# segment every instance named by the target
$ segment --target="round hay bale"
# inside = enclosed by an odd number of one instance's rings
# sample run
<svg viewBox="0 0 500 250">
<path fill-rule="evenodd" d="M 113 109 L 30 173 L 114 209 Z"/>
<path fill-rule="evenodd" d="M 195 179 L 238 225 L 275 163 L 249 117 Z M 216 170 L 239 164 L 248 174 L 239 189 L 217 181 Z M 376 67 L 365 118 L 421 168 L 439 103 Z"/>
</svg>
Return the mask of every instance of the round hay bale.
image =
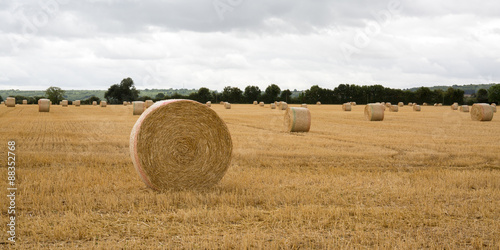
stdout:
<svg viewBox="0 0 500 250">
<path fill-rule="evenodd" d="M 127 101 L 123 101 L 123 106 L 127 106 L 128 104 L 128 102 Z"/>
<path fill-rule="evenodd" d="M 264 107 L 265 103 L 264 102 L 260 102 L 259 105 L 260 107 Z"/>
<path fill-rule="evenodd" d="M 421 109 L 420 105 L 413 105 L 413 111 L 417 111 L 417 112 L 421 111 Z"/>
<path fill-rule="evenodd" d="M 5 105 L 8 107 L 15 107 L 16 103 L 15 102 L 15 98 L 13 97 L 7 97 L 6 102 L 5 100 Z"/>
<path fill-rule="evenodd" d="M 351 104 L 349 103 L 344 103 L 342 106 L 342 110 L 345 111 L 351 111 Z"/>
<path fill-rule="evenodd" d="M 351 102 L 351 106 L 356 106 L 356 102 Z"/>
<path fill-rule="evenodd" d="M 23 105 L 27 105 L 28 104 L 27 100 L 23 100 L 22 103 Z"/>
<path fill-rule="evenodd" d="M 68 105 L 68 100 L 62 100 L 61 103 L 62 107 L 67 107 Z"/>
<path fill-rule="evenodd" d="M 276 104 L 275 103 L 271 103 L 270 106 L 271 109 L 276 109 Z"/>
<path fill-rule="evenodd" d="M 253 101 L 253 105 L 258 105 L 258 102 L 257 101 Z"/>
<path fill-rule="evenodd" d="M 93 101 L 92 104 L 94 106 L 98 105 L 97 104 L 97 101 Z"/>
<path fill-rule="evenodd" d="M 389 108 L 393 105 L 389 102 L 386 102 L 385 105 L 388 109 Z"/>
<path fill-rule="evenodd" d="M 443 106 L 443 104 L 442 103 L 438 103 L 438 106 Z"/>
<path fill-rule="evenodd" d="M 469 112 L 469 106 L 467 105 L 463 105 L 459 107 L 459 111 L 462 112 Z"/>
<path fill-rule="evenodd" d="M 413 106 L 413 104 L 414 103 L 410 102 L 409 101 L 408 106 Z"/>
<path fill-rule="evenodd" d="M 404 107 L 404 103 L 403 102 L 399 102 L 398 105 L 400 107 Z"/>
<path fill-rule="evenodd" d="M 497 106 L 496 103 L 491 103 L 491 106 L 495 106 L 496 107 Z"/>
<path fill-rule="evenodd" d="M 1 103 L 1 104 L 5 104 L 3 100 Z"/>
<path fill-rule="evenodd" d="M 477 103 L 472 105 L 472 107 L 470 111 L 471 117 L 472 120 L 477 121 L 491 121 L 494 113 L 491 105 L 483 103 Z"/>
<path fill-rule="evenodd" d="M 365 107 L 364 112 L 365 118 L 370 121 L 382 121 L 384 118 L 384 105 L 378 104 L 367 104 Z"/>
<path fill-rule="evenodd" d="M 399 109 L 397 105 L 392 105 L 389 107 L 389 111 L 392 112 L 398 112 Z"/>
<path fill-rule="evenodd" d="M 300 105 L 302 106 L 300 107 L 307 108 L 307 104 L 304 103 Z"/>
<path fill-rule="evenodd" d="M 207 107 L 211 107 L 211 101 L 207 101 L 206 104 Z"/>
<path fill-rule="evenodd" d="M 423 106 L 428 106 L 428 104 L 424 102 L 422 105 Z"/>
<path fill-rule="evenodd" d="M 276 100 L 274 103 L 276 106 L 276 108 L 279 104 Z"/>
<path fill-rule="evenodd" d="M 285 128 L 287 132 L 307 132 L 310 130 L 311 122 L 311 117 L 309 109 L 300 107 L 291 107 L 286 109 L 286 111 L 284 119 Z"/>
<path fill-rule="evenodd" d="M 321 102 L 319 101 L 315 104 L 317 105 L 321 105 Z"/>
<path fill-rule="evenodd" d="M 140 115 L 144 112 L 145 108 L 145 103 L 142 101 L 134 101 L 133 104 L 133 115 Z"/>
<path fill-rule="evenodd" d="M 153 105 L 154 104 L 153 100 L 146 100 L 145 103 L 145 107 L 146 109 Z"/>
<path fill-rule="evenodd" d="M 81 105 L 81 101 L 80 100 L 77 100 L 73 101 L 73 104 L 77 107 L 79 107 Z"/>
<path fill-rule="evenodd" d="M 280 102 L 279 110 L 287 110 L 288 106 L 289 105 L 285 102 Z"/>
<path fill-rule="evenodd" d="M 232 141 L 228 128 L 222 119 L 211 109 L 200 103 L 189 100 L 168 100 L 155 103 L 141 115 L 133 127 L 130 137 L 130 153 L 135 169 L 144 183 L 149 187 L 155 190 L 184 189 L 202 189 L 211 187 L 217 184 L 225 174 L 230 164 L 232 152 Z"/>
<path fill-rule="evenodd" d="M 228 102 L 227 101 L 224 105 L 225 109 L 231 109 L 231 104 Z"/>
<path fill-rule="evenodd" d="M 39 112 L 49 112 L 50 110 L 50 100 L 48 99 L 40 99 L 38 100 Z"/>
<path fill-rule="evenodd" d="M 107 101 L 101 101 L 100 104 L 101 107 L 106 107 L 107 105 Z"/>
<path fill-rule="evenodd" d="M 221 105 L 225 105 L 225 102 L 221 101 L 220 104 Z"/>
<path fill-rule="evenodd" d="M 455 103 L 451 105 L 451 109 L 454 110 L 458 110 L 458 103 L 455 102 Z"/>
<path fill-rule="evenodd" d="M 493 112 L 496 113 L 497 111 L 497 107 L 495 105 L 491 105 L 492 109 L 493 107 Z"/>
</svg>

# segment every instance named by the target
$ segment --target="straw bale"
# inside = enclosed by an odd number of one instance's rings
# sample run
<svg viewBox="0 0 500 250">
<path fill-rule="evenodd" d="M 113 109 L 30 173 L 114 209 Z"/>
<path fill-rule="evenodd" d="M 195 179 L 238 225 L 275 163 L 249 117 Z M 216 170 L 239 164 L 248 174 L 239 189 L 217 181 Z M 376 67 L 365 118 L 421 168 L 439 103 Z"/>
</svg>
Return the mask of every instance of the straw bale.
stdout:
<svg viewBox="0 0 500 250">
<path fill-rule="evenodd" d="M 342 106 L 342 110 L 345 111 L 351 111 L 351 104 L 349 103 L 344 103 Z"/>
<path fill-rule="evenodd" d="M 300 105 L 302 106 L 300 107 L 307 108 L 307 104 L 304 103 Z"/>
<path fill-rule="evenodd" d="M 389 107 L 389 111 L 392 112 L 398 112 L 399 110 L 399 109 L 397 105 L 392 105 Z"/>
<path fill-rule="evenodd" d="M 133 104 L 133 115 L 140 115 L 144 112 L 145 108 L 145 103 L 142 101 L 134 101 Z"/>
<path fill-rule="evenodd" d="M 153 100 L 146 100 L 145 103 L 145 109 L 146 109 L 153 105 L 154 104 Z"/>
<path fill-rule="evenodd" d="M 469 112 L 469 106 L 467 105 L 463 105 L 459 107 L 459 111 L 462 112 Z"/>
<path fill-rule="evenodd" d="M 310 130 L 311 122 L 311 117 L 309 109 L 300 107 L 291 107 L 286 109 L 286 111 L 284 119 L 285 128 L 287 132 L 307 132 Z"/>
<path fill-rule="evenodd" d="M 207 101 L 206 104 L 207 107 L 211 107 L 211 101 Z"/>
<path fill-rule="evenodd" d="M 107 101 L 101 101 L 100 104 L 101 107 L 106 107 L 107 105 Z"/>
<path fill-rule="evenodd" d="M 472 105 L 472 107 L 470 111 L 471 119 L 475 121 L 491 121 L 493 117 L 494 113 L 493 108 L 491 105 L 484 103 L 477 103 Z"/>
<path fill-rule="evenodd" d="M 77 100 L 73 101 L 73 104 L 77 107 L 79 107 L 81 105 L 81 101 L 80 100 Z"/>
<path fill-rule="evenodd" d="M 7 97 L 6 102 L 5 100 L 5 105 L 8 107 L 15 107 L 16 103 L 15 102 L 15 98 L 13 97 Z"/>
<path fill-rule="evenodd" d="M 276 109 L 276 104 L 275 103 L 271 103 L 270 108 L 272 109 Z"/>
<path fill-rule="evenodd" d="M 231 109 L 231 104 L 229 102 L 225 102 L 224 106 L 226 110 L 227 109 Z"/>
<path fill-rule="evenodd" d="M 48 99 L 40 99 L 38 100 L 39 112 L 49 112 L 50 110 L 50 100 Z"/>
<path fill-rule="evenodd" d="M 421 106 L 419 105 L 415 105 L 417 104 L 413 105 L 413 111 L 417 111 L 417 112 L 421 111 Z"/>
<path fill-rule="evenodd" d="M 403 102 L 399 102 L 398 105 L 400 107 L 404 107 L 404 103 Z"/>
<path fill-rule="evenodd" d="M 364 112 L 365 118 L 370 121 L 382 121 L 384 118 L 384 105 L 378 104 L 367 104 L 365 107 Z"/>
</svg>

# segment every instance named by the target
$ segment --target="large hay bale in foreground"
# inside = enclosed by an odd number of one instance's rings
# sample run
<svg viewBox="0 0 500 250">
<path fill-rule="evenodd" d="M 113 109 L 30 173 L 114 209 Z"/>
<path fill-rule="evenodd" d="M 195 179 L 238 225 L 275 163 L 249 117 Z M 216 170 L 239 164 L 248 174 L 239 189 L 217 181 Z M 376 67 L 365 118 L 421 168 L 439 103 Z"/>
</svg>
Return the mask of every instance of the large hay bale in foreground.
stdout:
<svg viewBox="0 0 500 250">
<path fill-rule="evenodd" d="M 392 112 L 398 112 L 399 110 L 399 109 L 397 105 L 392 105 L 389 107 L 389 111 Z"/>
<path fill-rule="evenodd" d="M 68 100 L 62 100 L 61 103 L 62 107 L 67 107 L 68 105 Z"/>
<path fill-rule="evenodd" d="M 417 112 L 421 111 L 421 106 L 419 105 L 413 105 L 413 111 L 417 111 Z"/>
<path fill-rule="evenodd" d="M 378 104 L 367 104 L 365 107 L 364 112 L 365 118 L 370 121 L 382 121 L 384 118 L 384 112 L 385 108 L 384 105 Z"/>
<path fill-rule="evenodd" d="M 155 103 L 141 115 L 133 127 L 130 137 L 130 153 L 135 169 L 144 183 L 149 187 L 155 190 L 205 189 L 213 186 L 219 182 L 225 174 L 230 164 L 232 152 L 232 140 L 228 129 L 223 120 L 211 109 L 200 103 L 189 100 L 167 100 Z"/>
<path fill-rule="evenodd" d="M 39 112 L 50 112 L 50 100 L 48 99 L 40 99 L 38 100 Z"/>
<path fill-rule="evenodd" d="M 259 105 L 260 107 L 264 107 L 265 103 L 264 102 L 260 102 Z"/>
<path fill-rule="evenodd" d="M 458 103 L 455 102 L 455 103 L 451 105 L 451 109 L 454 110 L 458 110 Z"/>
<path fill-rule="evenodd" d="M 97 101 L 93 101 L 92 104 L 94 106 L 98 105 L 97 104 Z"/>
<path fill-rule="evenodd" d="M 342 106 L 342 110 L 345 111 L 351 111 L 351 104 L 349 103 L 344 103 Z"/>
<path fill-rule="evenodd" d="M 145 103 L 145 109 L 149 108 L 150 107 L 154 104 L 153 100 L 146 100 Z"/>
<path fill-rule="evenodd" d="M 459 111 L 462 112 L 469 112 L 469 106 L 467 105 L 463 105 L 459 107 Z"/>
<path fill-rule="evenodd" d="M 491 121 L 494 113 L 493 108 L 491 105 L 483 103 L 477 103 L 472 105 L 472 107 L 470 111 L 471 117 L 472 120 L 477 121 Z"/>
<path fill-rule="evenodd" d="M 107 101 L 101 101 L 100 104 L 101 107 L 107 107 Z"/>
<path fill-rule="evenodd" d="M 403 102 L 399 102 L 398 105 L 400 107 L 404 107 L 404 103 Z"/>
<path fill-rule="evenodd" d="M 22 102 L 23 105 L 27 105 L 28 103 L 26 99 L 25 98 Z"/>
<path fill-rule="evenodd" d="M 145 108 L 145 103 L 142 101 L 134 101 L 133 104 L 133 115 L 140 115 L 144 112 Z"/>
<path fill-rule="evenodd" d="M 309 109 L 300 107 L 291 107 L 286 109 L 286 111 L 284 119 L 285 127 L 286 131 L 291 132 L 307 132 L 310 130 L 311 122 L 311 117 Z"/>
<path fill-rule="evenodd" d="M 226 110 L 227 109 L 231 109 L 231 104 L 229 102 L 225 102 L 224 106 Z"/>
<path fill-rule="evenodd" d="M 257 101 L 253 101 L 253 105 L 258 105 L 258 102 Z"/>
<path fill-rule="evenodd" d="M 15 107 L 16 103 L 15 102 L 15 98 L 13 97 L 7 97 L 6 102 L 5 100 L 5 105 L 8 107 Z"/>
<path fill-rule="evenodd" d="M 276 109 L 276 104 L 275 103 L 271 103 L 270 106 L 271 109 Z"/>
<path fill-rule="evenodd" d="M 81 101 L 80 100 L 77 100 L 73 101 L 73 104 L 77 107 L 79 107 L 81 105 Z"/>
</svg>

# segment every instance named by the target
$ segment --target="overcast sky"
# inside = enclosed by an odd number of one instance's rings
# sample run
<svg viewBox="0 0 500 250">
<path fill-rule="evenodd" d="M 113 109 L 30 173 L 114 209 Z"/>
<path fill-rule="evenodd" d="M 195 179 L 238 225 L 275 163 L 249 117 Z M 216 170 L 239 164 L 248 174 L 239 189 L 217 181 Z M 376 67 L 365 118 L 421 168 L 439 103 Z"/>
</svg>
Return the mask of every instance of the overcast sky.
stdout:
<svg viewBox="0 0 500 250">
<path fill-rule="evenodd" d="M 43 90 L 52 85 L 67 89 L 105 89 L 127 77 L 132 77 L 137 88 L 192 88 L 207 87 L 214 90 L 222 90 L 224 86 L 244 87 L 255 84 L 264 90 L 271 83 L 277 84 L 283 89 L 308 89 L 312 84 L 331 89 L 343 83 L 363 85 L 381 84 L 388 87 L 401 88 L 424 86 L 500 82 L 500 2 L 493 0 L 478 1 L 462 0 L 423 1 L 396 0 L 382 1 L 359 0 L 186 0 L 142 1 L 94 0 L 80 1 L 58 0 L 35 0 L 31 1 L 0 1 L 0 89 Z"/>
</svg>

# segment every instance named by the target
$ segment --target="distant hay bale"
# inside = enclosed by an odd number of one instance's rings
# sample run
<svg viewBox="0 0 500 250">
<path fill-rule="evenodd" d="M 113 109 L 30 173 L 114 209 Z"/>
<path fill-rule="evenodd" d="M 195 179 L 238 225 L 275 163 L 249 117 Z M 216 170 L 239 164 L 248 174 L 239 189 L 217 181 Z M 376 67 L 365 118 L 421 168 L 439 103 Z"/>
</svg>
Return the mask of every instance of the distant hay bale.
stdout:
<svg viewBox="0 0 500 250">
<path fill-rule="evenodd" d="M 422 105 L 423 106 L 428 106 L 428 104 L 424 102 Z"/>
<path fill-rule="evenodd" d="M 211 107 L 211 101 L 207 101 L 206 104 L 207 107 Z"/>
<path fill-rule="evenodd" d="M 349 103 L 344 103 L 342 106 L 342 110 L 345 111 L 351 111 L 351 104 Z"/>
<path fill-rule="evenodd" d="M 101 107 L 107 107 L 107 101 L 101 101 L 100 104 Z"/>
<path fill-rule="evenodd" d="M 495 106 L 496 107 L 497 106 L 496 103 L 491 103 L 491 106 Z"/>
<path fill-rule="evenodd" d="M 27 105 L 28 104 L 27 100 L 23 100 L 22 103 L 23 105 Z"/>
<path fill-rule="evenodd" d="M 443 106 L 443 104 L 442 103 L 438 103 L 438 106 Z"/>
<path fill-rule="evenodd" d="M 356 102 L 351 102 L 351 106 L 356 106 Z"/>
<path fill-rule="evenodd" d="M 6 102 L 5 100 L 5 105 L 8 107 L 15 107 L 16 103 L 15 102 L 15 98 L 13 97 L 7 97 Z"/>
<path fill-rule="evenodd" d="M 497 108 L 496 105 L 491 105 L 492 109 L 493 107 L 493 112 L 496 113 L 497 112 Z"/>
<path fill-rule="evenodd" d="M 421 106 L 419 105 L 413 105 L 413 111 L 417 111 L 417 112 L 421 111 Z"/>
<path fill-rule="evenodd" d="M 146 109 L 153 105 L 154 104 L 153 100 L 146 100 L 145 103 L 145 109 Z"/>
<path fill-rule="evenodd" d="M 233 146 L 230 133 L 226 125 L 216 112 L 202 104 L 191 100 L 168 100 L 158 102 L 145 111 L 135 123 L 130 136 L 130 154 L 135 168 L 142 181 L 150 188 L 154 190 L 175 190 L 194 189 L 198 190 L 209 188 L 217 184 L 224 176 L 230 164 Z"/>
<path fill-rule="evenodd" d="M 97 104 L 97 101 L 93 101 L 92 104 L 94 106 L 98 105 Z"/>
<path fill-rule="evenodd" d="M 436 107 L 439 105 L 436 103 L 433 105 Z"/>
<path fill-rule="evenodd" d="M 231 109 L 231 104 L 228 102 L 227 101 L 224 105 L 225 109 Z"/>
<path fill-rule="evenodd" d="M 300 107 L 307 108 L 307 104 L 304 103 L 300 105 L 302 106 Z"/>
<path fill-rule="evenodd" d="M 144 112 L 145 108 L 145 103 L 142 101 L 134 101 L 133 104 L 133 115 L 140 115 Z"/>
<path fill-rule="evenodd" d="M 275 103 L 271 103 L 270 106 L 271 109 L 276 109 L 276 104 Z"/>
<path fill-rule="evenodd" d="M 279 104 L 276 100 L 274 103 L 276 106 L 277 108 Z"/>
<path fill-rule="evenodd" d="M 48 99 L 40 99 L 38 100 L 39 112 L 49 112 L 50 110 L 50 100 Z"/>
<path fill-rule="evenodd" d="M 319 101 L 315 104 L 317 105 L 321 105 L 321 102 Z"/>
<path fill-rule="evenodd" d="M 389 107 L 389 111 L 392 112 L 398 112 L 399 110 L 399 109 L 397 105 L 392 105 Z"/>
<path fill-rule="evenodd" d="M 403 102 L 399 102 L 398 105 L 400 107 L 404 107 L 404 103 Z"/>
<path fill-rule="evenodd" d="M 62 107 L 67 107 L 68 105 L 68 100 L 62 100 L 61 103 Z"/>
<path fill-rule="evenodd" d="M 382 121 L 384 118 L 384 105 L 378 104 L 367 104 L 365 107 L 364 112 L 365 118 L 369 121 Z"/>
<path fill-rule="evenodd" d="M 458 110 L 458 103 L 455 102 L 455 103 L 451 105 L 451 109 L 454 110 Z"/>
<path fill-rule="evenodd" d="M 257 101 L 253 101 L 253 105 L 258 105 L 258 102 Z"/>
<path fill-rule="evenodd" d="M 123 101 L 123 106 L 127 106 L 128 104 L 128 102 L 127 101 Z"/>
<path fill-rule="evenodd" d="M 289 105 L 285 102 L 280 102 L 279 109 L 280 110 L 287 110 L 288 106 Z"/>
<path fill-rule="evenodd" d="M 470 111 L 471 117 L 472 120 L 477 121 L 491 121 L 494 113 L 493 108 L 491 105 L 484 103 L 477 103 L 472 105 L 472 107 Z"/>
<path fill-rule="evenodd" d="M 226 103 L 222 101 L 221 100 L 220 105 L 224 105 Z"/>
<path fill-rule="evenodd" d="M 413 106 L 413 104 L 414 103 L 410 102 L 409 101 L 408 106 Z"/>
<path fill-rule="evenodd" d="M 469 106 L 467 105 L 463 105 L 459 107 L 459 111 L 462 112 L 469 112 Z"/>
<path fill-rule="evenodd" d="M 291 107 L 286 109 L 285 117 L 284 118 L 285 128 L 287 132 L 307 132 L 310 130 L 311 122 L 311 117 L 309 109 L 300 107 Z"/>
<path fill-rule="evenodd" d="M 264 102 L 260 102 L 259 105 L 260 107 L 264 107 L 265 103 Z"/>
<path fill-rule="evenodd" d="M 79 107 L 81 105 L 81 101 L 80 100 L 77 100 L 73 101 L 73 104 L 77 107 Z"/>
</svg>

